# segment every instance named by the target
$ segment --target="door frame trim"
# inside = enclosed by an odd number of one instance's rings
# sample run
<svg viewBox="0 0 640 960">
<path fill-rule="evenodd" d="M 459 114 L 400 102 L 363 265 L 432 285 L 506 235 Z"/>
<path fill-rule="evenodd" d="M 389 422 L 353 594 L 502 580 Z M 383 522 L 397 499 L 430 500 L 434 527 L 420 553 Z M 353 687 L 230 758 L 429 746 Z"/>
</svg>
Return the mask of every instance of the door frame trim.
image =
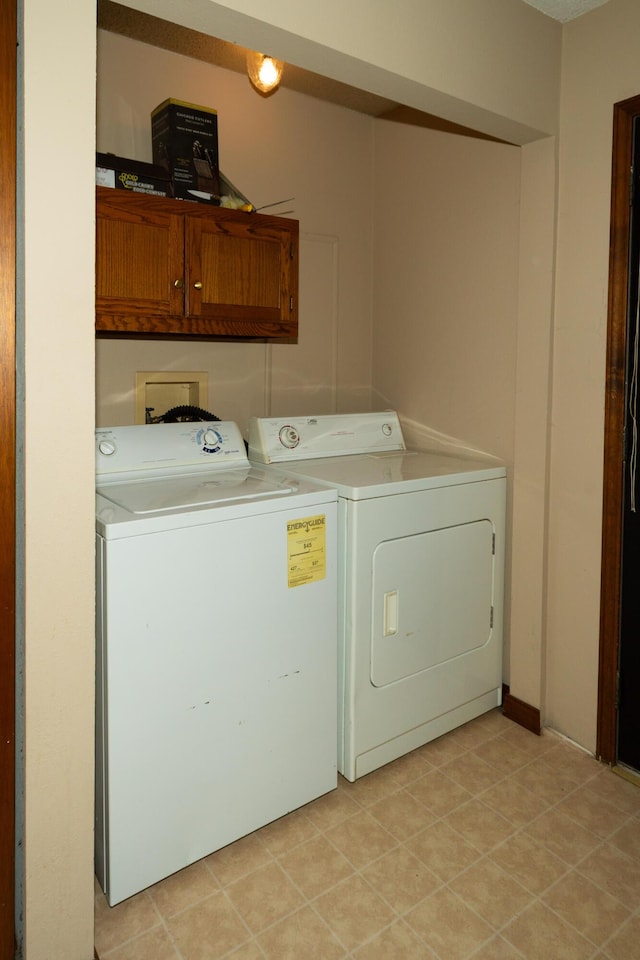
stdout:
<svg viewBox="0 0 640 960">
<path fill-rule="evenodd" d="M 624 504 L 624 482 L 623 459 L 627 335 L 628 277 L 631 172 L 634 118 L 640 115 L 640 95 L 614 104 L 613 127 L 611 210 L 608 314 L 605 397 L 602 542 L 601 567 L 600 643 L 599 652 L 597 736 L 596 753 L 599 759 L 614 765 L 617 759 L 617 701 L 620 617 L 622 531 Z"/>
</svg>

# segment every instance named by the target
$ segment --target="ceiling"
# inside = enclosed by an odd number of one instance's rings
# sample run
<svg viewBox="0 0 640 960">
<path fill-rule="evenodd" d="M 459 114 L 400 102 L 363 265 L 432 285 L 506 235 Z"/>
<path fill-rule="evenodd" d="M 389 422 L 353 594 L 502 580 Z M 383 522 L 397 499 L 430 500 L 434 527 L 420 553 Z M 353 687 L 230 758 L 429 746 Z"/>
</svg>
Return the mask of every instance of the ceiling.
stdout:
<svg viewBox="0 0 640 960">
<path fill-rule="evenodd" d="M 574 19 L 609 1 L 607 0 L 523 0 L 527 3 L 552 18 L 564 23 Z"/>
<path fill-rule="evenodd" d="M 98 26 L 105 30 L 167 50 L 237 72 L 246 73 L 246 48 L 149 15 L 109 0 L 98 0 Z M 487 140 L 497 139 L 485 134 L 403 105 L 287 63 L 280 86 L 379 118 Z M 607 2 L 607 0 L 523 0 L 554 19 L 565 22 Z"/>
</svg>

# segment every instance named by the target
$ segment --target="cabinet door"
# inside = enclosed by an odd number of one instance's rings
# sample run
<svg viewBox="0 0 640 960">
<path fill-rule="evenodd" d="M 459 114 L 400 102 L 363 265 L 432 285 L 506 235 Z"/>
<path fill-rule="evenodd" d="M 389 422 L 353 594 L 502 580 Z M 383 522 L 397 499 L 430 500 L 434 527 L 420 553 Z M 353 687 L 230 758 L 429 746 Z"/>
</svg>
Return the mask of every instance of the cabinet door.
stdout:
<svg viewBox="0 0 640 960">
<path fill-rule="evenodd" d="M 215 217 L 186 216 L 185 312 L 188 318 L 202 318 L 213 334 L 237 337 L 267 337 L 292 338 L 297 336 L 298 223 L 281 218 L 231 211 L 217 210 Z"/>
<path fill-rule="evenodd" d="M 103 189 L 98 194 L 96 225 L 96 330 L 101 331 L 132 331 L 163 332 L 176 327 L 171 318 L 184 316 L 184 217 L 157 203 L 157 198 L 135 196 L 115 190 Z"/>
</svg>

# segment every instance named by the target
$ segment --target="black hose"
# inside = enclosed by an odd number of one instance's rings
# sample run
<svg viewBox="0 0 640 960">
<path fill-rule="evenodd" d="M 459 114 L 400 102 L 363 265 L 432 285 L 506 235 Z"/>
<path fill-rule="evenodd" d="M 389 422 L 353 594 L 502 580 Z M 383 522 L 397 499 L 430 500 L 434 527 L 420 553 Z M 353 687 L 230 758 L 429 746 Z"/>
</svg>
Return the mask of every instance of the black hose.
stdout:
<svg viewBox="0 0 640 960">
<path fill-rule="evenodd" d="M 187 405 L 181 405 L 170 409 L 164 414 L 158 418 L 156 422 L 163 422 L 167 423 L 184 422 L 215 421 L 220 423 L 220 418 L 209 412 L 197 406 Z"/>
</svg>

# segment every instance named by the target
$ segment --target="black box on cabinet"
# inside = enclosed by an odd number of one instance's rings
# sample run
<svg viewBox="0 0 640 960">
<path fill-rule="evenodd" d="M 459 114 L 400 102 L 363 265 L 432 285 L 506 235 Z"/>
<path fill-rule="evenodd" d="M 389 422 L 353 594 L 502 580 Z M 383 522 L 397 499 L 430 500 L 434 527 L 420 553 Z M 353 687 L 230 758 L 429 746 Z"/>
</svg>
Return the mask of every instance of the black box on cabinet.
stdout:
<svg viewBox="0 0 640 960">
<path fill-rule="evenodd" d="M 110 153 L 96 153 L 96 185 L 127 190 L 131 192 L 148 194 L 168 197 L 172 197 L 172 188 L 167 171 L 163 168 L 156 165 L 120 157 Z"/>
<path fill-rule="evenodd" d="M 218 127 L 216 110 L 168 98 L 151 112 L 152 146 L 153 162 L 167 169 L 173 188 L 175 198 L 198 200 L 198 192 L 218 197 L 220 192 L 218 149 Z"/>
</svg>

